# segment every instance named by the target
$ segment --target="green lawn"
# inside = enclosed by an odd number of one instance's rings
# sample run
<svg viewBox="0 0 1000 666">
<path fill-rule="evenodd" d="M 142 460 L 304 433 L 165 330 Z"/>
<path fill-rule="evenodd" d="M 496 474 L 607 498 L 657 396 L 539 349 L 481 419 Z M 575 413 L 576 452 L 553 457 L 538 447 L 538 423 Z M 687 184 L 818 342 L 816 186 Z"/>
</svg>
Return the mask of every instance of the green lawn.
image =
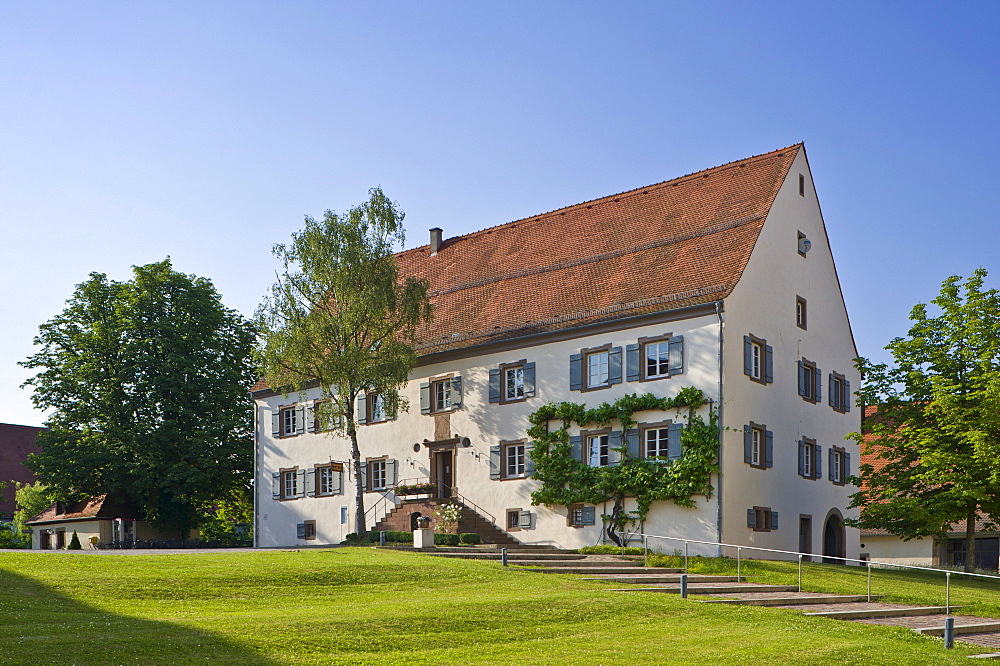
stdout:
<svg viewBox="0 0 1000 666">
<path fill-rule="evenodd" d="M 0 663 L 63 664 L 474 664 L 570 664 L 675 663 L 748 664 L 762 663 L 899 664 L 965 663 L 965 656 L 977 651 L 962 647 L 946 652 L 939 640 L 920 637 L 906 630 L 803 617 L 798 612 L 701 604 L 669 595 L 612 593 L 607 585 L 579 581 L 575 577 L 501 569 L 497 563 L 453 560 L 403 552 L 344 548 L 307 551 L 140 556 L 89 555 L 78 553 L 0 553 Z"/>
</svg>

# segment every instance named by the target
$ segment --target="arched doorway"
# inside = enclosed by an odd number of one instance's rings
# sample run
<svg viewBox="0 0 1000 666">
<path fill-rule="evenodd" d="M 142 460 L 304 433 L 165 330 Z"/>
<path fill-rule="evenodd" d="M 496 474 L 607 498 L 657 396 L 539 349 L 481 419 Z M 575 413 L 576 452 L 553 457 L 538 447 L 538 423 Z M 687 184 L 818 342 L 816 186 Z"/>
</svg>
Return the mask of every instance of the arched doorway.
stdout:
<svg viewBox="0 0 1000 666">
<path fill-rule="evenodd" d="M 829 515 L 825 524 L 823 535 L 823 561 L 827 563 L 838 563 L 838 558 L 845 558 L 845 532 L 841 517 L 836 513 Z"/>
</svg>

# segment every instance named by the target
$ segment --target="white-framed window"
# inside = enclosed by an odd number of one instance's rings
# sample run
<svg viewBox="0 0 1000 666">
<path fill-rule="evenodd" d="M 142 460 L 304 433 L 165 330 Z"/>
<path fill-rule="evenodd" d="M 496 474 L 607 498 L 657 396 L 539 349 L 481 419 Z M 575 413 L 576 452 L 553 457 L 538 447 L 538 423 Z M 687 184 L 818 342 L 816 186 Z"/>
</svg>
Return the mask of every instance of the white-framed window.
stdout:
<svg viewBox="0 0 1000 666">
<path fill-rule="evenodd" d="M 281 432 L 282 436 L 292 435 L 296 433 L 297 429 L 297 409 L 294 407 L 289 407 L 281 410 L 281 419 L 282 427 Z"/>
<path fill-rule="evenodd" d="M 503 369 L 503 402 L 519 401 L 525 397 L 524 373 L 524 365 L 517 365 Z"/>
<path fill-rule="evenodd" d="M 586 384 L 587 388 L 594 388 L 607 386 L 609 378 L 609 354 L 608 349 L 587 354 L 585 358 L 586 364 Z"/>
<path fill-rule="evenodd" d="M 764 469 L 773 467 L 773 433 L 767 429 L 765 425 L 752 422 L 744 426 L 744 462 L 752 467 Z"/>
<path fill-rule="evenodd" d="M 840 447 L 834 447 L 829 451 L 830 462 L 829 478 L 834 484 L 841 485 L 845 485 L 850 475 L 850 454 L 844 449 Z"/>
<path fill-rule="evenodd" d="M 804 448 L 803 467 L 803 475 L 809 477 L 814 477 L 814 447 L 808 445 Z"/>
<path fill-rule="evenodd" d="M 645 364 L 645 378 L 650 379 L 670 376 L 669 363 L 669 340 L 661 340 L 663 341 L 649 342 L 644 345 L 645 350 L 644 354 Z"/>
<path fill-rule="evenodd" d="M 799 475 L 805 478 L 812 479 L 817 479 L 822 477 L 822 448 L 816 444 L 815 440 L 804 437 L 799 442 Z"/>
<path fill-rule="evenodd" d="M 609 464 L 609 434 L 596 434 L 594 435 L 587 435 L 585 439 L 586 448 L 584 461 L 590 466 L 594 467 L 605 466 Z"/>
<path fill-rule="evenodd" d="M 744 373 L 753 381 L 763 384 L 769 384 L 773 382 L 773 351 L 766 341 L 753 335 L 744 335 Z"/>
<path fill-rule="evenodd" d="M 452 383 L 450 378 L 448 379 L 433 382 L 431 386 L 432 394 L 432 412 L 441 412 L 450 410 L 452 407 Z"/>
<path fill-rule="evenodd" d="M 801 297 L 796 297 L 796 326 L 803 330 L 807 330 L 807 303 L 805 299 Z"/>
<path fill-rule="evenodd" d="M 757 466 L 761 466 L 763 457 L 762 452 L 763 442 L 762 431 L 758 428 L 751 428 L 751 465 Z"/>
<path fill-rule="evenodd" d="M 374 490 L 384 489 L 387 484 L 387 460 L 369 461 L 369 470 L 371 477 L 371 489 Z"/>
<path fill-rule="evenodd" d="M 298 469 L 281 470 L 281 499 L 290 499 L 298 496 Z"/>
<path fill-rule="evenodd" d="M 759 342 L 755 341 L 751 343 L 751 371 L 750 376 L 754 379 L 761 379 L 762 375 L 762 366 L 764 354 L 763 345 Z"/>
<path fill-rule="evenodd" d="M 327 496 L 337 494 L 342 492 L 342 464 L 330 464 L 315 467 L 316 481 L 316 494 L 322 496 Z"/>
<path fill-rule="evenodd" d="M 663 458 L 665 459 L 669 457 L 669 429 L 665 427 L 661 428 L 649 428 L 644 431 L 645 441 L 645 456 L 649 458 Z"/>
<path fill-rule="evenodd" d="M 371 406 L 371 422 L 380 422 L 388 420 L 388 419 L 384 396 L 380 394 L 372 394 L 369 399 Z"/>
<path fill-rule="evenodd" d="M 512 478 L 523 477 L 526 473 L 526 455 L 524 443 L 511 443 L 503 446 L 504 469 L 504 478 Z"/>
</svg>

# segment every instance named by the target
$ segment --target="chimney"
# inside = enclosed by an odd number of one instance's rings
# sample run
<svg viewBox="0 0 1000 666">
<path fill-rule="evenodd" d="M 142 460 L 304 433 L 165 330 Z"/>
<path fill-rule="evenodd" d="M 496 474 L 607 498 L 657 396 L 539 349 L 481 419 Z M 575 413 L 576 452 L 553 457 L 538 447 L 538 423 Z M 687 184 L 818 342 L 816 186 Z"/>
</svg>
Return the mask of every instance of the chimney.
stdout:
<svg viewBox="0 0 1000 666">
<path fill-rule="evenodd" d="M 442 236 L 443 230 L 436 227 L 430 229 L 430 252 L 431 256 L 436 255 L 442 245 Z"/>
</svg>

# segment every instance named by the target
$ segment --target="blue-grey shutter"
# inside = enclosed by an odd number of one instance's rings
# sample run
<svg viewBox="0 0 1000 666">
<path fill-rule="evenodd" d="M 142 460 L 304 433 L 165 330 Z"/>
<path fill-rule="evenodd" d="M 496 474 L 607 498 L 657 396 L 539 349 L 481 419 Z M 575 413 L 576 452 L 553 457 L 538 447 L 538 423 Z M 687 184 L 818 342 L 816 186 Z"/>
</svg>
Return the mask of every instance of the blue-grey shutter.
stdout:
<svg viewBox="0 0 1000 666">
<path fill-rule="evenodd" d="M 765 467 L 769 468 L 773 467 L 773 432 L 769 430 L 765 430 Z"/>
<path fill-rule="evenodd" d="M 668 354 L 669 375 L 673 375 L 683 373 L 684 362 L 683 343 L 683 336 L 674 336 L 669 339 Z"/>
<path fill-rule="evenodd" d="M 531 512 L 529 511 L 523 510 L 519 512 L 519 525 L 520 529 L 531 529 Z"/>
<path fill-rule="evenodd" d="M 850 382 L 845 379 L 844 382 L 844 405 L 842 405 L 842 409 L 846 412 L 850 412 L 851 408 L 851 404 L 853 401 L 853 396 L 850 389 Z"/>
<path fill-rule="evenodd" d="M 626 346 L 626 380 L 629 382 L 639 381 L 641 377 L 640 364 L 640 344 L 630 344 Z"/>
<path fill-rule="evenodd" d="M 751 426 L 745 424 L 744 429 L 744 462 L 748 464 L 752 464 L 752 437 L 753 435 Z"/>
<path fill-rule="evenodd" d="M 524 363 L 523 381 L 524 393 L 524 397 L 527 398 L 535 397 L 535 362 Z"/>
<path fill-rule="evenodd" d="M 451 408 L 458 408 L 462 406 L 462 380 L 461 376 L 456 376 L 451 379 Z"/>
<path fill-rule="evenodd" d="M 623 439 L 623 435 L 622 431 L 612 431 L 609 436 L 608 445 L 608 465 L 616 465 L 620 463 L 622 458 L 620 448 L 622 447 Z"/>
<path fill-rule="evenodd" d="M 300 434 L 305 432 L 306 416 L 306 406 L 301 404 L 296 407 L 296 434 Z"/>
<path fill-rule="evenodd" d="M 501 372 L 499 368 L 494 368 L 489 370 L 488 399 L 489 403 L 497 403 L 501 402 Z M 422 391 L 420 396 L 423 396 Z M 423 402 L 423 397 L 421 399 Z"/>
<path fill-rule="evenodd" d="M 832 372 L 828 376 L 828 403 L 831 407 L 835 408 L 839 408 L 839 405 L 837 405 L 835 400 L 836 394 L 834 383 L 835 378 Z"/>
<path fill-rule="evenodd" d="M 749 336 L 744 336 L 744 374 L 751 376 L 753 375 L 752 347 L 753 343 Z"/>
<path fill-rule="evenodd" d="M 280 418 L 281 414 L 279 409 L 272 413 L 272 437 L 279 437 L 281 434 L 281 423 Z"/>
<path fill-rule="evenodd" d="M 805 455 L 805 451 L 806 443 L 799 439 L 798 446 L 798 472 L 800 476 L 806 476 Z"/>
<path fill-rule="evenodd" d="M 304 496 L 315 496 L 317 487 L 316 480 L 316 470 L 313 468 L 309 468 L 306 472 L 304 479 L 305 483 L 304 488 Z"/>
<path fill-rule="evenodd" d="M 385 465 L 386 473 L 386 487 L 395 486 L 397 482 L 398 461 L 394 459 L 387 460 Z"/>
<path fill-rule="evenodd" d="M 281 498 L 281 472 L 273 472 L 272 475 L 272 499 L 277 500 Z"/>
<path fill-rule="evenodd" d="M 765 345 L 765 383 L 773 383 L 774 380 L 773 375 L 773 347 L 769 345 Z"/>
<path fill-rule="evenodd" d="M 306 421 L 305 426 L 306 432 L 314 433 L 316 429 L 315 426 L 316 416 L 315 407 L 311 405 L 306 405 L 305 410 L 305 417 Z"/>
<path fill-rule="evenodd" d="M 814 447 L 814 478 L 822 478 L 822 447 L 818 445 Z"/>
<path fill-rule="evenodd" d="M 596 508 L 592 506 L 588 507 L 582 507 L 582 525 L 592 525 L 596 524 Z"/>
<path fill-rule="evenodd" d="M 608 385 L 618 384 L 622 382 L 622 348 L 620 347 L 612 347 L 609 351 L 609 366 Z"/>
<path fill-rule="evenodd" d="M 529 441 L 525 447 L 525 474 L 529 476 L 535 472 L 535 465 L 532 456 L 533 450 L 535 445 L 535 441 Z"/>
<path fill-rule="evenodd" d="M 306 497 L 306 478 L 307 474 L 305 469 L 301 469 L 298 471 L 297 490 L 297 496 L 302 497 Z"/>
<path fill-rule="evenodd" d="M 335 470 L 333 469 L 331 477 L 331 494 L 343 494 L 343 472 Z"/>
<path fill-rule="evenodd" d="M 798 360 L 798 394 L 803 397 L 807 394 L 805 366 L 802 360 Z"/>
<path fill-rule="evenodd" d="M 583 455 L 583 438 L 579 435 L 574 435 L 569 438 L 571 458 L 585 462 Z"/>
<path fill-rule="evenodd" d="M 848 478 L 851 474 L 851 470 L 850 453 L 845 451 L 842 455 L 843 455 L 844 464 L 843 477 L 842 481 L 847 484 Z"/>
<path fill-rule="evenodd" d="M 490 480 L 498 480 L 502 478 L 501 471 L 501 453 L 502 449 L 500 445 L 495 445 L 490 447 Z"/>
<path fill-rule="evenodd" d="M 829 480 L 834 480 L 835 472 L 835 451 L 831 448 L 828 452 L 829 459 L 829 463 L 828 476 Z"/>
<path fill-rule="evenodd" d="M 821 379 L 822 371 L 817 367 L 815 370 L 815 390 L 814 399 L 816 402 L 820 402 L 822 397 L 822 383 Z"/>
<path fill-rule="evenodd" d="M 770 529 L 777 530 L 779 526 L 778 519 L 778 511 L 770 511 L 770 518 L 771 520 L 770 525 Z"/>
<path fill-rule="evenodd" d="M 668 459 L 673 460 L 678 459 L 683 455 L 681 436 L 683 428 L 683 424 L 679 423 L 671 423 L 668 428 Z"/>
<path fill-rule="evenodd" d="M 747 527 L 752 529 L 756 527 L 756 511 L 752 508 L 747 510 Z"/>
<path fill-rule="evenodd" d="M 633 459 L 642 457 L 640 446 L 640 432 L 638 429 L 634 428 L 625 432 L 627 452 L 628 457 Z"/>
<path fill-rule="evenodd" d="M 419 395 L 420 393 L 420 413 L 426 415 L 431 413 L 430 386 L 429 382 L 420 383 Z"/>
<path fill-rule="evenodd" d="M 571 391 L 578 391 L 582 389 L 582 367 L 583 363 L 582 354 L 574 354 L 570 356 L 569 381 Z"/>
<path fill-rule="evenodd" d="M 296 535 L 297 533 L 296 539 L 305 539 L 305 523 L 298 523 L 296 526 Z"/>
<path fill-rule="evenodd" d="M 366 424 L 368 416 L 367 409 L 367 393 L 362 392 L 357 396 L 356 416 L 358 424 Z"/>
</svg>

